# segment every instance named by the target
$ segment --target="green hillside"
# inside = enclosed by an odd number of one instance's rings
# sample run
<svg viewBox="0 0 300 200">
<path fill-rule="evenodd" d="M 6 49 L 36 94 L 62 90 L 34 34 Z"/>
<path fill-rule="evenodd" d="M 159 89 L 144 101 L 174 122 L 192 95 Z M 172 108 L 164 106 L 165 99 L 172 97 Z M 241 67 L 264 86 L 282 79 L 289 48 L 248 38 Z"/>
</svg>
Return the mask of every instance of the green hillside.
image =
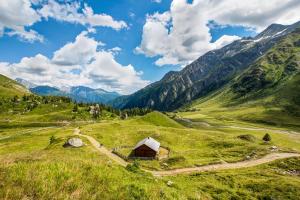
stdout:
<svg viewBox="0 0 300 200">
<path fill-rule="evenodd" d="M 266 123 L 272 125 L 295 126 L 300 126 L 300 63 L 300 31 L 299 29 L 284 38 L 270 50 L 259 59 L 246 71 L 230 83 L 219 90 L 211 94 L 192 103 L 187 109 L 197 111 L 192 114 L 200 113 L 212 115 L 218 118 L 228 119 L 226 120 L 234 119 L 252 122 Z"/>
<path fill-rule="evenodd" d="M 16 95 L 21 96 L 25 94 L 29 94 L 30 93 L 26 88 L 15 81 L 10 79 L 7 77 L 0 74 L 0 97 L 12 97 Z"/>
<path fill-rule="evenodd" d="M 142 117 L 139 121 L 144 122 L 146 122 L 153 125 L 160 126 L 169 127 L 178 128 L 182 128 L 182 126 L 178 123 L 172 119 L 165 115 L 159 112 L 152 112 Z"/>
</svg>

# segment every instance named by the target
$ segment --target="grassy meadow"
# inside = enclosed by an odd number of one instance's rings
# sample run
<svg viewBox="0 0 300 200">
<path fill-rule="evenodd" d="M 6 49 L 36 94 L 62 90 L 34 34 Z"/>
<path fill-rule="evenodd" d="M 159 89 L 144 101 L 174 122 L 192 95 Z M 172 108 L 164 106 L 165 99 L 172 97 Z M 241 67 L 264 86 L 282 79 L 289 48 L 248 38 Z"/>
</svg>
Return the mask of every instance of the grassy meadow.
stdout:
<svg viewBox="0 0 300 200">
<path fill-rule="evenodd" d="M 250 160 L 271 153 L 270 147 L 276 145 L 280 152 L 300 152 L 300 136 L 295 129 L 239 121 L 232 118 L 221 118 L 211 112 L 203 110 L 162 114 L 158 112 L 153 112 L 143 116 L 137 116 L 122 120 L 104 109 L 100 119 L 92 119 L 85 107 L 78 107 L 78 112 L 73 112 L 74 104 L 60 101 L 52 103 L 40 104 L 29 112 L 24 112 L 24 102 L 3 103 L 4 109 L 0 114 L 0 199 L 148 199 L 297 199 L 299 195 L 299 180 L 300 159 L 286 159 L 247 169 L 197 173 L 189 175 L 178 175 L 170 177 L 155 177 L 139 169 L 141 167 L 154 170 L 164 170 L 205 165 L 214 163 L 235 162 L 243 160 L 250 156 Z M 93 146 L 84 138 L 85 147 L 79 148 L 64 148 L 63 145 L 67 139 L 74 136 L 75 127 L 79 127 L 83 134 L 92 136 L 110 150 L 124 146 L 133 146 L 140 140 L 149 136 L 159 141 L 163 147 L 170 149 L 169 157 L 161 160 L 145 160 L 129 161 L 135 164 L 136 168 L 123 168 L 95 150 Z M 269 133 L 273 140 L 269 143 L 262 142 L 262 138 L 265 133 Z M 130 154 L 130 147 L 121 153 Z M 56 138 L 50 143 L 50 137 Z M 246 129 L 253 126 L 257 129 Z M 171 186 L 166 183 L 173 182 Z M 189 119 L 184 121 L 177 119 Z"/>
<path fill-rule="evenodd" d="M 62 146 L 67 139 L 73 136 L 73 130 L 78 125 L 70 125 L 63 127 L 50 127 L 40 130 L 36 127 L 13 128 L 9 127 L 1 129 L 0 148 L 0 199 L 297 199 L 300 194 L 300 181 L 299 177 L 300 159 L 296 158 L 282 160 L 259 166 L 246 169 L 196 173 L 189 175 L 179 175 L 172 177 L 155 177 L 138 169 L 134 170 L 129 170 L 119 166 L 97 151 L 83 138 L 85 146 L 77 149 L 71 148 L 63 148 Z M 269 145 L 277 145 L 286 150 L 294 149 L 300 151 L 296 143 L 299 138 L 290 139 L 288 135 L 276 133 L 272 134 L 273 143 L 265 145 L 260 141 L 265 131 L 250 131 L 242 132 L 238 130 L 225 128 L 216 130 L 210 128 L 202 129 L 187 128 L 160 113 L 155 112 L 142 117 L 125 120 L 104 121 L 99 123 L 84 125 L 80 127 L 84 134 L 91 135 L 107 147 L 112 148 L 124 144 L 132 145 L 141 139 L 149 135 L 160 141 L 162 145 L 167 146 L 171 149 L 170 159 L 164 161 L 171 168 L 177 168 L 226 161 L 231 162 L 240 160 L 255 150 L 257 156 L 267 153 Z M 139 165 L 150 168 L 163 169 L 159 161 L 138 161 Z M 252 134 L 256 139 L 252 142 L 246 141 L 236 138 L 240 134 Z M 50 136 L 55 136 L 55 141 L 50 145 Z M 174 185 L 168 186 L 167 181 L 172 181 Z M 22 132 L 31 132 L 23 134 L 15 134 Z M 283 139 L 286 143 L 280 143 Z M 2 136 L 13 136 L 8 138 Z"/>
</svg>

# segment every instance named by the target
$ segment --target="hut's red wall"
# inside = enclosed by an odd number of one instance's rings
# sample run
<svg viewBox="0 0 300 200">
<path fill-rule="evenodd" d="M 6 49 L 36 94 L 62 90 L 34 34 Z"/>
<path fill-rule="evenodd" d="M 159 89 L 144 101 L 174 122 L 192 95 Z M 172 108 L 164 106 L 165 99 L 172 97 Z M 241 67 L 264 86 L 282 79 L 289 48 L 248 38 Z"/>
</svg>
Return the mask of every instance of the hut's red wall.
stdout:
<svg viewBox="0 0 300 200">
<path fill-rule="evenodd" d="M 156 152 L 147 146 L 145 145 L 143 145 L 134 150 L 134 153 L 136 157 L 154 157 L 156 156 Z"/>
</svg>

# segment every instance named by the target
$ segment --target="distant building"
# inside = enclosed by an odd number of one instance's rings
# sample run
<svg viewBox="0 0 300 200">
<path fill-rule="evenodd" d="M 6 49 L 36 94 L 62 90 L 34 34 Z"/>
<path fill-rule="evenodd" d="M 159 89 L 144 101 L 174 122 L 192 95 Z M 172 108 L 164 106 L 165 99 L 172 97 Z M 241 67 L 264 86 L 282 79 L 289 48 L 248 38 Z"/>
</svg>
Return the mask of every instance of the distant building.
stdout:
<svg viewBox="0 0 300 200">
<path fill-rule="evenodd" d="M 138 143 L 134 148 L 132 154 L 132 156 L 136 157 L 145 158 L 155 158 L 158 153 L 159 153 L 160 143 L 154 139 L 150 137 L 148 137 L 138 142 Z"/>
</svg>

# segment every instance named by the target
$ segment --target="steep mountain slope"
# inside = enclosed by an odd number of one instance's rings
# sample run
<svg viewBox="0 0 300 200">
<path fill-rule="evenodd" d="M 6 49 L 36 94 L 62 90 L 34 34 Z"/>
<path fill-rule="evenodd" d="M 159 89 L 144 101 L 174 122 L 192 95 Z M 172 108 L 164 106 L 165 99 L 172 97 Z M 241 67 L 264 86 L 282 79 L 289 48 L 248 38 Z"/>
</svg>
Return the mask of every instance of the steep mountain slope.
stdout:
<svg viewBox="0 0 300 200">
<path fill-rule="evenodd" d="M 23 86 L 16 82 L 17 81 L 12 80 L 7 77 L 0 74 L 0 97 L 12 97 L 16 95 L 21 96 L 25 94 L 29 94 L 31 92 Z"/>
<path fill-rule="evenodd" d="M 116 107 L 122 108 L 143 107 L 147 107 L 159 110 L 173 110 L 200 97 L 207 95 L 208 93 L 220 88 L 244 71 L 251 64 L 277 43 L 282 37 L 300 26 L 300 22 L 287 26 L 276 24 L 270 26 L 260 34 L 253 38 L 244 38 L 234 42 L 218 50 L 211 51 L 202 56 L 179 72 L 170 72 L 165 75 L 163 79 L 148 86 L 127 97 L 118 98 L 111 103 Z"/>
<path fill-rule="evenodd" d="M 30 91 L 38 95 L 45 96 L 64 96 L 69 97 L 75 101 L 79 102 L 90 103 L 106 103 L 109 101 L 111 101 L 120 96 L 118 93 L 114 92 L 109 92 L 102 89 L 93 89 L 88 87 L 80 86 L 73 87 L 66 89 L 68 90 L 63 91 L 57 88 L 49 86 L 35 86 L 37 87 L 30 88 Z"/>
<path fill-rule="evenodd" d="M 242 120 L 280 125 L 295 125 L 300 126 L 300 28 L 286 36 L 265 54 L 253 64 L 248 69 L 235 79 L 221 89 L 193 103 L 191 107 L 202 113 L 209 113 L 220 117 L 235 118 Z"/>
</svg>

